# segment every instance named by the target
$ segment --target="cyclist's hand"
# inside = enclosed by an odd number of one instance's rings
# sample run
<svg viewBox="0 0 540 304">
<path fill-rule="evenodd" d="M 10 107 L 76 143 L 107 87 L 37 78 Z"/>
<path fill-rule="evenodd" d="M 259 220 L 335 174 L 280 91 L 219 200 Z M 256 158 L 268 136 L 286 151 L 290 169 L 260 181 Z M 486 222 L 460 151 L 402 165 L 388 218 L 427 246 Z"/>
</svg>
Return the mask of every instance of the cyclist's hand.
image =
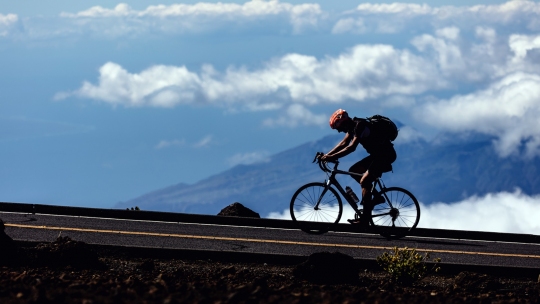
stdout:
<svg viewBox="0 0 540 304">
<path fill-rule="evenodd" d="M 320 161 L 331 162 L 336 160 L 334 158 L 329 156 L 328 154 L 325 154 L 319 157 Z"/>
</svg>

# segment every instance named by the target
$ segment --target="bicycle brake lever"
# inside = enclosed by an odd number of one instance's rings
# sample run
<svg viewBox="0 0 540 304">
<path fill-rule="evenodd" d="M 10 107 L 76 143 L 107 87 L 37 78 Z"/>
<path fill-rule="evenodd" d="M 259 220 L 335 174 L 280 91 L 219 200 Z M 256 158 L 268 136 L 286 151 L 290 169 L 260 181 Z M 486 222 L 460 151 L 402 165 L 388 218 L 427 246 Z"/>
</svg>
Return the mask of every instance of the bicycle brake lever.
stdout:
<svg viewBox="0 0 540 304">
<path fill-rule="evenodd" d="M 319 160 L 319 156 L 321 156 L 325 154 L 321 152 L 317 152 L 315 157 L 313 161 L 311 162 L 314 163 L 318 160 Z"/>
</svg>

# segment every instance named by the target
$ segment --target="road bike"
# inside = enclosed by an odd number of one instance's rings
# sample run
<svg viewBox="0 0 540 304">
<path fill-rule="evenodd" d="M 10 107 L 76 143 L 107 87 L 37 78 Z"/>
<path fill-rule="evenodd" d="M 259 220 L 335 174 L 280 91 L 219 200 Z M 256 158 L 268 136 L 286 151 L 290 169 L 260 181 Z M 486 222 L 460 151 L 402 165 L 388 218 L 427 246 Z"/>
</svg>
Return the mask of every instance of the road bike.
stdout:
<svg viewBox="0 0 540 304">
<path fill-rule="evenodd" d="M 386 187 L 380 176 L 373 183 L 371 193 L 374 206 L 371 217 L 360 208 L 352 197 L 345 191 L 336 178 L 338 174 L 360 177 L 363 175 L 338 169 L 339 161 L 322 161 L 318 158 L 324 153 L 318 152 L 313 162 L 317 162 L 319 166 L 327 175 L 325 182 L 315 182 L 309 183 L 299 188 L 292 197 L 290 205 L 290 212 L 292 219 L 303 231 L 313 234 L 321 234 L 332 230 L 340 221 L 343 210 L 343 206 L 341 196 L 345 198 L 354 211 L 355 220 L 369 221 L 369 227 L 362 230 L 374 231 L 387 238 L 400 238 L 405 236 L 417 226 L 420 218 L 420 207 L 416 198 L 408 190 L 398 187 Z M 328 163 L 334 163 L 333 169 L 329 167 Z"/>
</svg>

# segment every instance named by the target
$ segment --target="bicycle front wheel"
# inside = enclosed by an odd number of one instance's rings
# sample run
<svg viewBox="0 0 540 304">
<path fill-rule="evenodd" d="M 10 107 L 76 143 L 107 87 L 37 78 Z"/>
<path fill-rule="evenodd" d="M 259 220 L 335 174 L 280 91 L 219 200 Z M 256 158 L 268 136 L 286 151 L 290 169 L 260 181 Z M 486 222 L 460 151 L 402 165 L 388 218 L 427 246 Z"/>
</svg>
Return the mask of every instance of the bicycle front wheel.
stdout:
<svg viewBox="0 0 540 304">
<path fill-rule="evenodd" d="M 295 192 L 291 200 L 290 207 L 290 211 L 292 220 L 297 223 L 302 231 L 313 234 L 320 234 L 328 232 L 332 226 L 338 223 L 342 214 L 342 202 L 340 197 L 335 189 L 320 182 L 315 182 L 304 185 Z"/>
<path fill-rule="evenodd" d="M 414 229 L 418 224 L 420 217 L 420 207 L 416 198 L 407 190 L 397 187 L 390 187 L 382 190 L 374 200 L 376 202 L 381 202 L 376 204 L 372 212 L 372 217 L 371 224 L 383 228 L 379 230 L 381 235 L 389 238 L 399 238 L 404 236 Z"/>
</svg>

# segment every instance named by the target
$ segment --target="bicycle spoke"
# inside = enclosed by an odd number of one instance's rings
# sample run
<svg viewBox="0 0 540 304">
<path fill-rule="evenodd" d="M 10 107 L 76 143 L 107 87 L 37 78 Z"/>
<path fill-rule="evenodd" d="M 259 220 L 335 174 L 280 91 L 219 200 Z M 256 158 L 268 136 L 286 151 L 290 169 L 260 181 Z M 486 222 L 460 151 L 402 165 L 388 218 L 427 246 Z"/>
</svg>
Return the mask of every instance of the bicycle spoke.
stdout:
<svg viewBox="0 0 540 304">
<path fill-rule="evenodd" d="M 333 224 L 338 222 L 341 216 L 342 208 L 341 201 L 338 194 L 334 189 L 323 183 L 311 183 L 300 188 L 293 196 L 290 209 L 293 220 L 304 222 L 315 222 Z M 308 227 L 304 231 L 312 231 L 312 229 Z"/>
<path fill-rule="evenodd" d="M 389 188 L 386 188 L 379 193 L 385 198 L 386 202 L 375 206 L 372 216 L 372 223 L 377 226 L 392 228 L 405 228 L 408 230 L 415 228 L 418 223 L 420 213 L 419 212 L 419 205 L 415 198 L 406 190 L 396 187 Z M 397 230 L 393 233 L 391 229 L 388 235 L 396 235 L 403 236 L 403 230 Z M 382 234 L 385 235 L 386 231 Z"/>
</svg>

